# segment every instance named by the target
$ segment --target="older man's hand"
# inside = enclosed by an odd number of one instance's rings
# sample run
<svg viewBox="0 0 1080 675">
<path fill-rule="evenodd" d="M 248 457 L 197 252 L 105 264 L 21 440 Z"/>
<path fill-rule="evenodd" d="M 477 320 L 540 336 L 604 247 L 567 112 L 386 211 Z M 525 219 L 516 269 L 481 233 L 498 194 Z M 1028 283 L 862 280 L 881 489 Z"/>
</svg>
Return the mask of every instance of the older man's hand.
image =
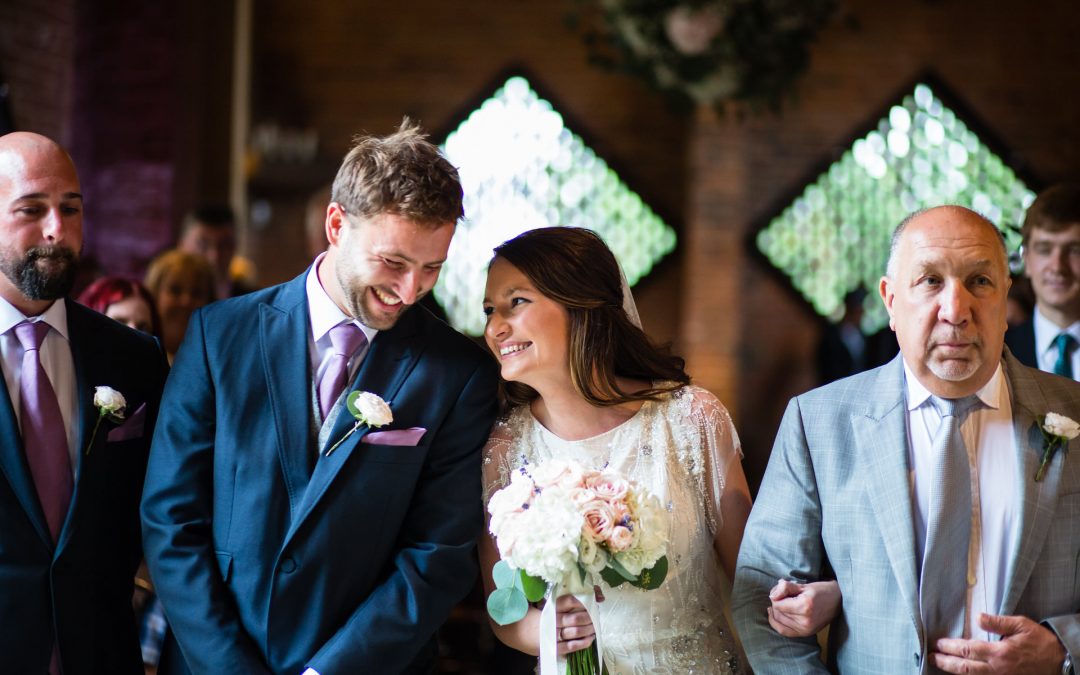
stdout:
<svg viewBox="0 0 1080 675">
<path fill-rule="evenodd" d="M 980 614 L 979 625 L 986 631 L 1003 636 L 999 641 L 989 642 L 979 640 L 946 638 L 937 641 L 936 650 L 931 656 L 935 665 L 945 672 L 961 674 L 1010 674 L 1014 673 L 1059 675 L 1066 653 L 1064 647 L 1052 631 L 1027 617 Z"/>
</svg>

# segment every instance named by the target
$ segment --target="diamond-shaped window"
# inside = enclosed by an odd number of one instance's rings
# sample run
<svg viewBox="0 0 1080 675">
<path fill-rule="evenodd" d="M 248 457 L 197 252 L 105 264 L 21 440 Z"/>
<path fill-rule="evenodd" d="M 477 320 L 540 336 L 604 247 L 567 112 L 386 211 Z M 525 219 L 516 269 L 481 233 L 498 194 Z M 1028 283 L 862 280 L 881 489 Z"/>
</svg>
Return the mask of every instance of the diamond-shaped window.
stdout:
<svg viewBox="0 0 1080 675">
<path fill-rule="evenodd" d="M 632 286 L 676 245 L 675 233 L 600 157 L 564 125 L 563 117 L 520 76 L 509 79 L 448 136 L 442 148 L 451 163 L 458 167 L 462 179 L 466 217 L 459 225 L 434 293 L 455 328 L 477 336 L 485 329 L 482 304 L 487 268 L 494 247 L 526 230 L 557 225 L 589 228 L 597 232 L 614 252 Z"/>
<path fill-rule="evenodd" d="M 881 119 L 873 130 L 854 142 L 850 149 L 802 191 L 801 195 L 757 234 L 756 245 L 772 264 L 789 276 L 793 285 L 820 314 L 836 322 L 843 316 L 845 295 L 862 287 L 868 290 L 861 329 L 869 334 L 886 326 L 888 317 L 876 291 L 885 267 L 892 232 L 902 219 L 917 209 L 945 204 L 959 204 L 977 211 L 1003 229 L 1010 252 L 1019 246 L 1019 224 L 1035 195 L 926 84 L 919 84 Z"/>
</svg>

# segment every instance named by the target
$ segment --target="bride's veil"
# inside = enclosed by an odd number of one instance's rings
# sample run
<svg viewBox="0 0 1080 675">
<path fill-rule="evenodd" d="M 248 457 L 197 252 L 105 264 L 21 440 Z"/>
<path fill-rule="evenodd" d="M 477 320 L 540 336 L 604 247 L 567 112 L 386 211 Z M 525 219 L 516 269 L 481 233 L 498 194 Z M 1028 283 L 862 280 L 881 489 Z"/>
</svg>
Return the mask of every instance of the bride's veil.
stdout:
<svg viewBox="0 0 1080 675">
<path fill-rule="evenodd" d="M 623 299 L 623 309 L 630 321 L 638 328 L 642 328 L 642 323 L 627 278 L 620 262 L 618 263 Z"/>
</svg>

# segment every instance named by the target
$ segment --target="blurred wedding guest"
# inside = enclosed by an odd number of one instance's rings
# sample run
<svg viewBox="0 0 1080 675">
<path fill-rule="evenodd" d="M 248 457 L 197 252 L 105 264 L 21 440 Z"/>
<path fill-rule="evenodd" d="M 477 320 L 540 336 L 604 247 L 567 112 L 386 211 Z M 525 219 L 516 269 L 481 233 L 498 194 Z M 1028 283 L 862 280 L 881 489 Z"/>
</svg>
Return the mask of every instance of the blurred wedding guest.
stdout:
<svg viewBox="0 0 1080 675">
<path fill-rule="evenodd" d="M 66 298 L 73 286 L 83 244 L 83 200 L 77 172 L 68 154 L 56 143 L 36 133 L 16 132 L 0 137 L 0 361 L 4 374 L 0 409 L 0 673 L 44 675 L 135 675 L 142 672 L 131 602 L 135 570 L 140 557 L 138 510 L 150 443 L 166 373 L 165 357 L 152 339 L 122 327 L 98 313 Z M 117 413 L 102 419 L 105 409 Z"/>
<path fill-rule="evenodd" d="M 215 298 L 233 297 L 250 292 L 254 288 L 247 277 L 250 273 L 250 262 L 236 256 L 236 221 L 232 208 L 222 205 L 205 205 L 194 209 L 185 216 L 177 246 L 182 251 L 201 256 L 207 260 L 213 269 L 215 282 Z"/>
<path fill-rule="evenodd" d="M 861 326 L 867 294 L 865 290 L 860 289 L 849 293 L 844 298 L 845 310 L 843 318 L 836 324 L 828 323 L 823 330 L 816 354 L 816 359 L 820 384 L 824 384 L 882 365 L 892 359 L 899 350 L 894 334 L 889 329 L 883 329 L 868 336 L 864 334 Z"/>
<path fill-rule="evenodd" d="M 171 362 L 182 341 L 189 321 L 194 311 L 214 300 L 214 275 L 210 265 L 204 258 L 176 249 L 165 252 L 153 260 L 148 268 L 144 281 L 153 298 L 160 316 L 162 342 Z"/>
<path fill-rule="evenodd" d="M 1035 300 L 1030 281 L 1027 277 L 1020 275 L 1013 275 L 1011 279 L 1012 283 L 1008 292 L 1006 321 L 1010 329 L 1030 322 L 1033 316 Z"/>
<path fill-rule="evenodd" d="M 1030 281 L 1035 298 L 1035 308 L 1032 319 L 1006 332 L 1006 343 L 1017 359 L 1026 365 L 1074 379 L 1080 377 L 1080 305 L 1080 184 L 1062 184 L 1043 190 L 1027 210 L 1022 227 L 1022 246 L 1025 274 Z"/>
<path fill-rule="evenodd" d="M 116 276 L 108 276 L 97 279 L 78 296 L 79 302 L 131 328 L 157 337 L 161 336 L 160 323 L 151 294 L 143 285 L 136 281 Z"/>
</svg>

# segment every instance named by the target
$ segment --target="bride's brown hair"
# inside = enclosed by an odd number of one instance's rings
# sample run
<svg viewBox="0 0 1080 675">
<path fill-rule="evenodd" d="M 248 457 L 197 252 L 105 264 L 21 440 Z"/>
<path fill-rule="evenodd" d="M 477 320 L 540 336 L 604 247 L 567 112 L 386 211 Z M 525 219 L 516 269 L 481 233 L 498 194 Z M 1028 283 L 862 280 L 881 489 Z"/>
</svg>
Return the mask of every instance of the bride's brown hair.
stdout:
<svg viewBox="0 0 1080 675">
<path fill-rule="evenodd" d="M 588 229 L 565 227 L 549 227 L 528 231 L 494 248 L 495 257 L 504 259 L 528 277 L 541 294 L 566 308 L 569 319 L 569 361 L 571 380 L 576 390 L 593 405 L 608 406 L 634 401 L 653 400 L 688 383 L 690 379 L 684 369 L 684 360 L 652 342 L 644 332 L 629 319 L 624 309 L 621 276 L 616 258 L 598 235 Z M 539 396 L 535 390 L 521 382 L 503 382 L 503 397 L 508 407 L 528 402 Z M 619 387 L 617 377 L 651 382 L 652 386 L 638 392 L 626 392 Z"/>
</svg>

